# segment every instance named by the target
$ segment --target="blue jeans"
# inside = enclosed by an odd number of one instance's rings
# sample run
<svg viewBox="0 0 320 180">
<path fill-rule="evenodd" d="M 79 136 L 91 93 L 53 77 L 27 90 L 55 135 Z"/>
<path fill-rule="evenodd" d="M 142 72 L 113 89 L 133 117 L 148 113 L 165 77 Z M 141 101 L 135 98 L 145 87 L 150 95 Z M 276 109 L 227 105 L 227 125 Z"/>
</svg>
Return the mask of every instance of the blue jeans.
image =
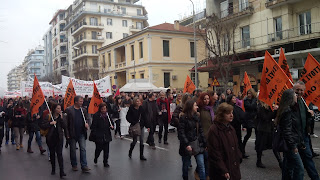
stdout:
<svg viewBox="0 0 320 180">
<path fill-rule="evenodd" d="M 83 168 L 87 167 L 86 150 L 86 141 L 84 135 L 79 135 L 81 136 L 77 139 L 70 139 L 70 158 L 72 167 L 77 166 L 76 149 L 76 143 L 78 142 L 80 149 L 80 160 L 81 168 Z"/>
<path fill-rule="evenodd" d="M 184 177 L 188 177 L 188 171 L 191 164 L 191 156 L 182 156 L 182 176 Z"/>
<path fill-rule="evenodd" d="M 282 176 L 282 180 L 303 180 L 304 178 L 304 168 L 301 157 L 300 157 L 299 153 L 295 154 L 293 149 L 288 151 L 283 153 L 284 156 L 283 161 Z"/>
<path fill-rule="evenodd" d="M 206 180 L 205 164 L 204 159 L 204 154 L 199 154 L 195 156 L 196 161 L 197 165 L 197 171 L 199 175 L 200 180 Z"/>
<path fill-rule="evenodd" d="M 42 147 L 42 142 L 41 138 L 40 131 L 35 131 L 37 132 L 32 131 L 34 132 L 29 132 L 28 147 L 28 148 L 31 147 L 31 143 L 33 139 L 34 133 L 36 136 L 36 140 L 38 144 L 39 147 Z"/>
<path fill-rule="evenodd" d="M 9 141 L 9 133 L 10 129 L 11 129 L 11 142 L 14 142 L 15 137 L 14 132 L 12 128 L 10 128 L 9 129 L 8 122 L 5 122 L 5 129 L 6 133 L 5 131 L 6 141 Z"/>
<path fill-rule="evenodd" d="M 303 149 L 299 149 L 299 153 L 303 162 L 303 164 L 309 176 L 312 180 L 320 180 L 319 177 L 319 175 L 315 167 L 315 166 L 314 162 L 312 158 L 313 158 L 312 153 L 310 147 L 310 140 L 307 134 L 306 134 L 302 137 L 304 138 L 305 146 L 307 148 Z"/>
</svg>

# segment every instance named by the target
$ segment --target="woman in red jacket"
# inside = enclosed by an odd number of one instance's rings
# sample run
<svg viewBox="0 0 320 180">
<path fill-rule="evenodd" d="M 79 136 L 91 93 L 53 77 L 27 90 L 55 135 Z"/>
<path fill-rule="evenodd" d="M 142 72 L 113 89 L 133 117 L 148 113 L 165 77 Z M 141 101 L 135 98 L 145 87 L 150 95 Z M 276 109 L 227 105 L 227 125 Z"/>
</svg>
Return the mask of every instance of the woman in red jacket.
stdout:
<svg viewBox="0 0 320 180">
<path fill-rule="evenodd" d="M 215 116 L 215 120 L 209 131 L 207 144 L 209 157 L 209 173 L 210 179 L 219 180 L 225 180 L 229 179 L 236 180 L 241 180 L 240 163 L 242 155 L 238 145 L 238 142 L 235 130 L 230 124 L 233 119 L 233 106 L 226 103 L 222 103 L 218 108 Z"/>
</svg>

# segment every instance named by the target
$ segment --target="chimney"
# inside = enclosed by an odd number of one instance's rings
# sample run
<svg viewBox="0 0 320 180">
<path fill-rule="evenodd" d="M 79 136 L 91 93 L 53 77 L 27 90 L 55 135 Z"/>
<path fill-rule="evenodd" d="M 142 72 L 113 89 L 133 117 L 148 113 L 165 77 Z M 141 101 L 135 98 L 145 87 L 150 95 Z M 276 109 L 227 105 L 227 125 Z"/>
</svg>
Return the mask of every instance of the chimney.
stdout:
<svg viewBox="0 0 320 180">
<path fill-rule="evenodd" d="M 174 23 L 174 29 L 179 31 L 180 29 L 180 25 L 178 20 L 175 20 Z"/>
</svg>

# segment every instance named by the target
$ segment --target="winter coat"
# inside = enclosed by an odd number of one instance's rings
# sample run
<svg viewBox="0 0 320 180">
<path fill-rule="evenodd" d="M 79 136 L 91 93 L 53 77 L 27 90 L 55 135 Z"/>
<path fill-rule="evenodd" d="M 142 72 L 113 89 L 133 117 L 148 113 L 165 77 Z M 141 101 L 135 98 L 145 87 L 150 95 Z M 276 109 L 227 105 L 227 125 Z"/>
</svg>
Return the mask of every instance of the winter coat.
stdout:
<svg viewBox="0 0 320 180">
<path fill-rule="evenodd" d="M 244 126 L 246 128 L 254 128 L 256 127 L 255 120 L 256 122 L 257 110 L 257 100 L 256 98 L 250 99 L 246 98 L 244 101 L 244 104 L 246 115 Z"/>
<path fill-rule="evenodd" d="M 139 118 L 140 120 L 140 127 L 143 127 L 150 128 L 150 126 L 148 123 L 147 125 L 144 117 L 143 119 L 143 116 L 144 112 L 142 107 L 140 106 L 137 110 L 132 104 L 129 108 L 129 109 L 126 116 L 127 121 L 130 123 L 130 126 L 134 126 L 135 124 L 139 122 Z"/>
<path fill-rule="evenodd" d="M 6 118 L 6 114 L 3 114 L 0 118 L 0 126 L 4 126 L 4 125 Z M 3 112 L 5 112 L 5 110 L 3 106 L 0 106 L 0 113 Z"/>
<path fill-rule="evenodd" d="M 143 117 L 145 121 L 146 124 L 154 126 L 156 125 L 158 116 L 160 111 L 156 103 L 156 101 L 149 101 L 147 98 L 143 103 L 142 105 L 143 111 L 144 112 Z"/>
<path fill-rule="evenodd" d="M 231 180 L 237 180 L 241 179 L 240 167 L 240 163 L 242 156 L 238 144 L 238 140 L 236 135 L 235 130 L 231 125 L 225 125 L 219 122 L 215 121 L 213 125 L 210 128 L 208 135 L 207 145 L 208 149 L 209 176 L 215 180 L 226 180 L 223 175 L 228 172 Z"/>
<path fill-rule="evenodd" d="M 26 110 L 23 108 L 15 108 L 14 111 L 14 115 L 12 121 L 12 127 L 24 128 L 26 124 Z M 21 115 L 21 117 L 16 117 L 16 115 Z"/>
<path fill-rule="evenodd" d="M 114 104 L 112 108 L 112 113 L 113 111 L 112 118 L 119 119 L 119 109 L 120 109 L 119 105 Z"/>
<path fill-rule="evenodd" d="M 190 145 L 190 142 L 195 141 L 198 137 L 199 141 L 200 147 L 204 150 L 206 146 L 206 140 L 204 136 L 203 129 L 200 120 L 199 116 L 196 114 L 194 114 L 191 118 L 186 115 L 187 114 L 182 114 L 181 118 L 180 116 L 178 131 L 178 137 L 180 141 L 180 143 L 179 154 L 182 156 L 188 156 L 190 155 L 188 151 L 187 152 L 186 147 Z M 197 122 L 198 124 L 198 131 L 197 128 Z"/>
<path fill-rule="evenodd" d="M 245 113 L 243 111 L 239 106 L 235 105 L 233 106 L 234 108 L 233 113 L 234 117 L 232 122 L 230 124 L 232 125 L 236 132 L 237 136 L 240 136 L 241 138 L 241 126 L 244 122 L 245 120 Z"/>
<path fill-rule="evenodd" d="M 5 114 L 6 112 L 5 121 L 7 122 L 9 120 L 13 120 L 13 106 L 9 106 L 8 108 L 6 104 L 5 109 Z"/>
<path fill-rule="evenodd" d="M 74 139 L 75 137 L 76 139 L 76 134 L 74 124 L 75 111 L 74 106 L 71 106 L 67 108 L 66 111 L 67 116 L 66 117 L 66 122 L 68 130 L 67 132 L 68 132 L 67 136 Z M 87 111 L 83 108 L 81 107 L 82 110 L 84 114 L 86 123 L 88 123 L 89 119 L 89 117 Z M 87 130 L 85 126 L 85 125 L 82 126 L 85 138 L 86 140 L 87 138 Z"/>
<path fill-rule="evenodd" d="M 63 142 L 63 133 L 64 133 L 66 138 L 68 138 L 68 129 L 66 123 L 66 117 L 64 114 L 62 118 L 60 114 L 59 117 L 55 119 L 53 119 L 57 122 L 56 124 L 56 128 L 55 126 L 50 124 L 50 123 L 52 120 L 51 116 L 47 115 L 46 116 L 40 125 L 42 129 L 48 129 L 48 132 L 46 136 L 46 142 L 48 145 L 50 147 L 56 144 L 55 140 L 56 141 L 59 140 L 59 142 Z M 56 137 L 55 131 L 57 130 L 58 132 L 58 137 Z"/>
<path fill-rule="evenodd" d="M 41 122 L 41 118 L 37 119 L 36 116 L 38 115 L 34 114 L 31 118 L 31 112 L 28 112 L 27 117 L 26 115 L 27 127 L 29 132 L 33 132 L 40 131 L 40 129 L 39 125 Z"/>
<path fill-rule="evenodd" d="M 277 111 L 272 111 L 269 106 L 268 109 L 260 105 L 258 105 L 257 121 L 257 130 L 258 132 L 262 132 L 273 133 L 274 129 L 274 122 L 272 120 L 276 118 Z"/>
<path fill-rule="evenodd" d="M 161 106 L 162 103 L 166 104 L 166 108 L 167 112 L 166 111 L 167 117 L 165 117 L 168 121 L 169 124 L 171 120 L 170 105 L 170 101 L 172 100 L 168 100 L 166 97 L 164 101 L 162 100 L 160 99 L 162 98 L 158 98 L 156 101 L 158 106 L 158 108 L 161 112 L 162 107 Z M 162 114 L 161 116 L 163 116 Z"/>
<path fill-rule="evenodd" d="M 213 122 L 212 119 L 210 112 L 211 111 L 204 108 L 201 108 L 200 111 L 200 120 L 203 130 L 205 137 L 207 137 L 207 134 Z"/>
<path fill-rule="evenodd" d="M 171 123 L 170 124 L 175 127 L 178 127 L 179 126 L 179 122 L 180 114 L 181 113 L 183 109 L 181 105 L 178 105 L 174 111 L 172 115 Z"/>
<path fill-rule="evenodd" d="M 110 118 L 110 122 L 107 116 L 104 118 L 99 111 L 93 115 L 93 119 L 91 127 L 91 135 L 89 135 L 94 137 L 94 142 L 99 143 L 109 142 L 113 140 L 112 139 L 110 127 L 113 126 L 113 123 Z M 110 123 L 111 120 L 111 125 Z"/>
</svg>

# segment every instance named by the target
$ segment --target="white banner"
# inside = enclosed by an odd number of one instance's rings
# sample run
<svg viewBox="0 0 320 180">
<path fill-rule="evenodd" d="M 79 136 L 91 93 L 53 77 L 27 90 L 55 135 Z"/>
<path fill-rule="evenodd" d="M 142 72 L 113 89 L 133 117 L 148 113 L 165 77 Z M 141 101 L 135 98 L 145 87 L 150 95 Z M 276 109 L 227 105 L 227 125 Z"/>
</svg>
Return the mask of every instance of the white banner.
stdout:
<svg viewBox="0 0 320 180">
<path fill-rule="evenodd" d="M 53 85 L 49 82 L 39 82 L 40 85 L 44 95 L 45 96 L 49 97 L 55 95 L 55 96 L 60 95 L 62 95 L 61 86 L 62 85 Z M 24 96 L 32 97 L 33 87 L 33 81 L 21 81 L 21 94 L 24 98 Z"/>
<path fill-rule="evenodd" d="M 93 92 L 93 81 L 86 81 L 73 78 L 65 76 L 62 76 L 62 91 L 64 94 L 71 78 L 73 85 L 77 96 L 78 95 L 83 96 L 87 95 L 90 97 L 92 96 Z M 94 81 L 96 84 L 101 97 L 106 97 L 110 95 L 112 95 L 112 93 L 110 81 L 110 77 L 108 76 L 104 77 L 104 78 Z"/>
<path fill-rule="evenodd" d="M 14 98 L 21 97 L 21 91 L 5 91 L 4 96 L 4 98 L 9 99 L 10 98 Z"/>
</svg>

